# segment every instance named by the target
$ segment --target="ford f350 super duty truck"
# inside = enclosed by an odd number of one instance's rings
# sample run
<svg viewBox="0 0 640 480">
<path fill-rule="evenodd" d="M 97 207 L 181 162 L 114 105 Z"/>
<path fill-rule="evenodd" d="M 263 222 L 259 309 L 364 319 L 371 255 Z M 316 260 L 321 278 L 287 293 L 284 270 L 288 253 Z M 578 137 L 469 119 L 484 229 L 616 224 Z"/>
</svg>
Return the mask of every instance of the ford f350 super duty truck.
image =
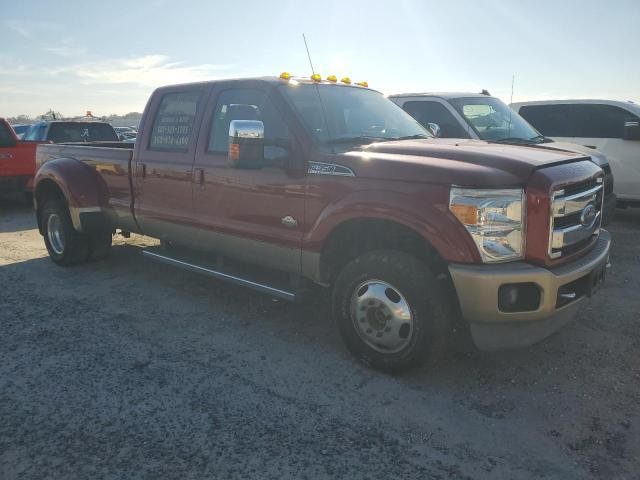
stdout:
<svg viewBox="0 0 640 480">
<path fill-rule="evenodd" d="M 600 227 L 603 198 L 603 171 L 587 157 L 567 152 L 470 140 L 434 139 L 419 123 L 377 91 L 335 77 L 303 79 L 284 74 L 280 77 L 216 81 L 157 88 L 146 105 L 136 146 L 122 143 L 38 146 L 35 197 L 38 224 L 51 259 L 58 265 L 70 265 L 107 256 L 115 231 L 140 233 L 161 239 L 162 246 L 143 251 L 148 258 L 247 286 L 286 300 L 298 300 L 309 284 L 332 288 L 333 314 L 346 345 L 363 362 L 381 370 L 398 370 L 422 363 L 442 346 L 456 319 L 462 318 L 478 348 L 489 349 L 526 346 L 540 340 L 573 318 L 601 285 L 608 263 L 610 235 Z M 277 284 L 276 273 L 288 281 Z"/>
</svg>

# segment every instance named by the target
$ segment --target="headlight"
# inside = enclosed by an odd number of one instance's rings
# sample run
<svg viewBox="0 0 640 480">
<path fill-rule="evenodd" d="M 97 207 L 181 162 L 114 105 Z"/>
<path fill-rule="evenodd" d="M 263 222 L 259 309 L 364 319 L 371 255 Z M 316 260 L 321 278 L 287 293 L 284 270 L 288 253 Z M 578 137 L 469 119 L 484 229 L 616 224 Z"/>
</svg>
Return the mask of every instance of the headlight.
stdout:
<svg viewBox="0 0 640 480">
<path fill-rule="evenodd" d="M 451 187 L 449 209 L 467 229 L 477 246 L 484 263 L 502 262 L 524 258 L 524 221 L 525 213 L 523 189 L 471 189 Z"/>
</svg>

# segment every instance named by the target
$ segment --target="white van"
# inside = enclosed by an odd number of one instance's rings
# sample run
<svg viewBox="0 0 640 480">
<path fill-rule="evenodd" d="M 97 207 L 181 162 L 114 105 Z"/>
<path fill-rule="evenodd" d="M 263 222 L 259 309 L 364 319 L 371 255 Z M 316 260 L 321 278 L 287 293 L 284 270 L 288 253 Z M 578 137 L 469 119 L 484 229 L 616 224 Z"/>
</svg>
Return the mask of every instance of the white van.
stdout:
<svg viewBox="0 0 640 480">
<path fill-rule="evenodd" d="M 615 180 L 615 190 L 619 206 L 640 206 L 640 106 L 630 102 L 606 100 L 557 100 L 553 101 L 522 102 L 511 104 L 512 108 L 516 111 L 544 135 L 556 140 L 577 143 L 597 150 L 605 154 L 610 164 Z"/>
<path fill-rule="evenodd" d="M 483 93 L 413 93 L 393 95 L 388 97 L 438 137 L 447 138 L 477 139 L 493 142 L 555 149 L 579 153 L 591 157 L 592 161 L 605 171 L 605 190 L 604 221 L 605 225 L 613 214 L 616 203 L 616 196 L 614 192 L 618 180 L 611 172 L 606 156 L 598 151 L 579 144 L 555 141 L 543 135 L 516 112 L 499 99 L 483 91 Z"/>
</svg>

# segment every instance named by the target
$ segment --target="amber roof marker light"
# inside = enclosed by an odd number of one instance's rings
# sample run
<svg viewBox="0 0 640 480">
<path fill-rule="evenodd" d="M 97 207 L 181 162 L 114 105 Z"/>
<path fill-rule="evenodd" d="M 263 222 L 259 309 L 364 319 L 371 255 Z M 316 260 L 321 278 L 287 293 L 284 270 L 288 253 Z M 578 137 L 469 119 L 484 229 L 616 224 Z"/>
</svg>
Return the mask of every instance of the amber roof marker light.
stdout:
<svg viewBox="0 0 640 480">
<path fill-rule="evenodd" d="M 282 72 L 279 77 L 280 79 L 285 80 L 290 80 L 292 76 L 289 72 Z"/>
<path fill-rule="evenodd" d="M 358 82 L 354 85 L 357 85 L 363 87 L 368 88 L 368 85 L 369 86 L 367 81 L 360 81 L 362 82 Z"/>
<path fill-rule="evenodd" d="M 334 75 L 331 75 L 327 76 L 326 80 L 331 83 L 336 83 L 337 81 L 337 77 Z"/>
<path fill-rule="evenodd" d="M 343 77 L 341 80 L 342 83 L 347 84 L 351 84 L 351 79 L 348 77 Z"/>
</svg>

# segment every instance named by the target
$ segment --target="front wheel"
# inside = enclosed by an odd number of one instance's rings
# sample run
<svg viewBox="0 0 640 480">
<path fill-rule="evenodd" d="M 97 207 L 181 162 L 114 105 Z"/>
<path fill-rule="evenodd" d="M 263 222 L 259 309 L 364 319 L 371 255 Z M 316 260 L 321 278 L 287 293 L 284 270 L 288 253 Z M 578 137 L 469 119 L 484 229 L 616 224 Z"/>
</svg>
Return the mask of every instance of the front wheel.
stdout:
<svg viewBox="0 0 640 480">
<path fill-rule="evenodd" d="M 41 219 L 45 244 L 50 257 L 56 264 L 63 266 L 67 266 L 83 262 L 87 260 L 89 252 L 89 240 L 87 236 L 77 232 L 73 226 L 67 206 L 60 202 L 50 202 L 43 207 Z"/>
<path fill-rule="evenodd" d="M 349 350 L 364 363 L 379 370 L 393 372 L 408 369 L 422 364 L 441 353 L 445 342 L 448 328 L 443 295 L 435 277 L 423 262 L 408 254 L 396 251 L 373 251 L 356 258 L 346 265 L 336 279 L 333 292 L 333 310 L 342 337 Z"/>
</svg>

